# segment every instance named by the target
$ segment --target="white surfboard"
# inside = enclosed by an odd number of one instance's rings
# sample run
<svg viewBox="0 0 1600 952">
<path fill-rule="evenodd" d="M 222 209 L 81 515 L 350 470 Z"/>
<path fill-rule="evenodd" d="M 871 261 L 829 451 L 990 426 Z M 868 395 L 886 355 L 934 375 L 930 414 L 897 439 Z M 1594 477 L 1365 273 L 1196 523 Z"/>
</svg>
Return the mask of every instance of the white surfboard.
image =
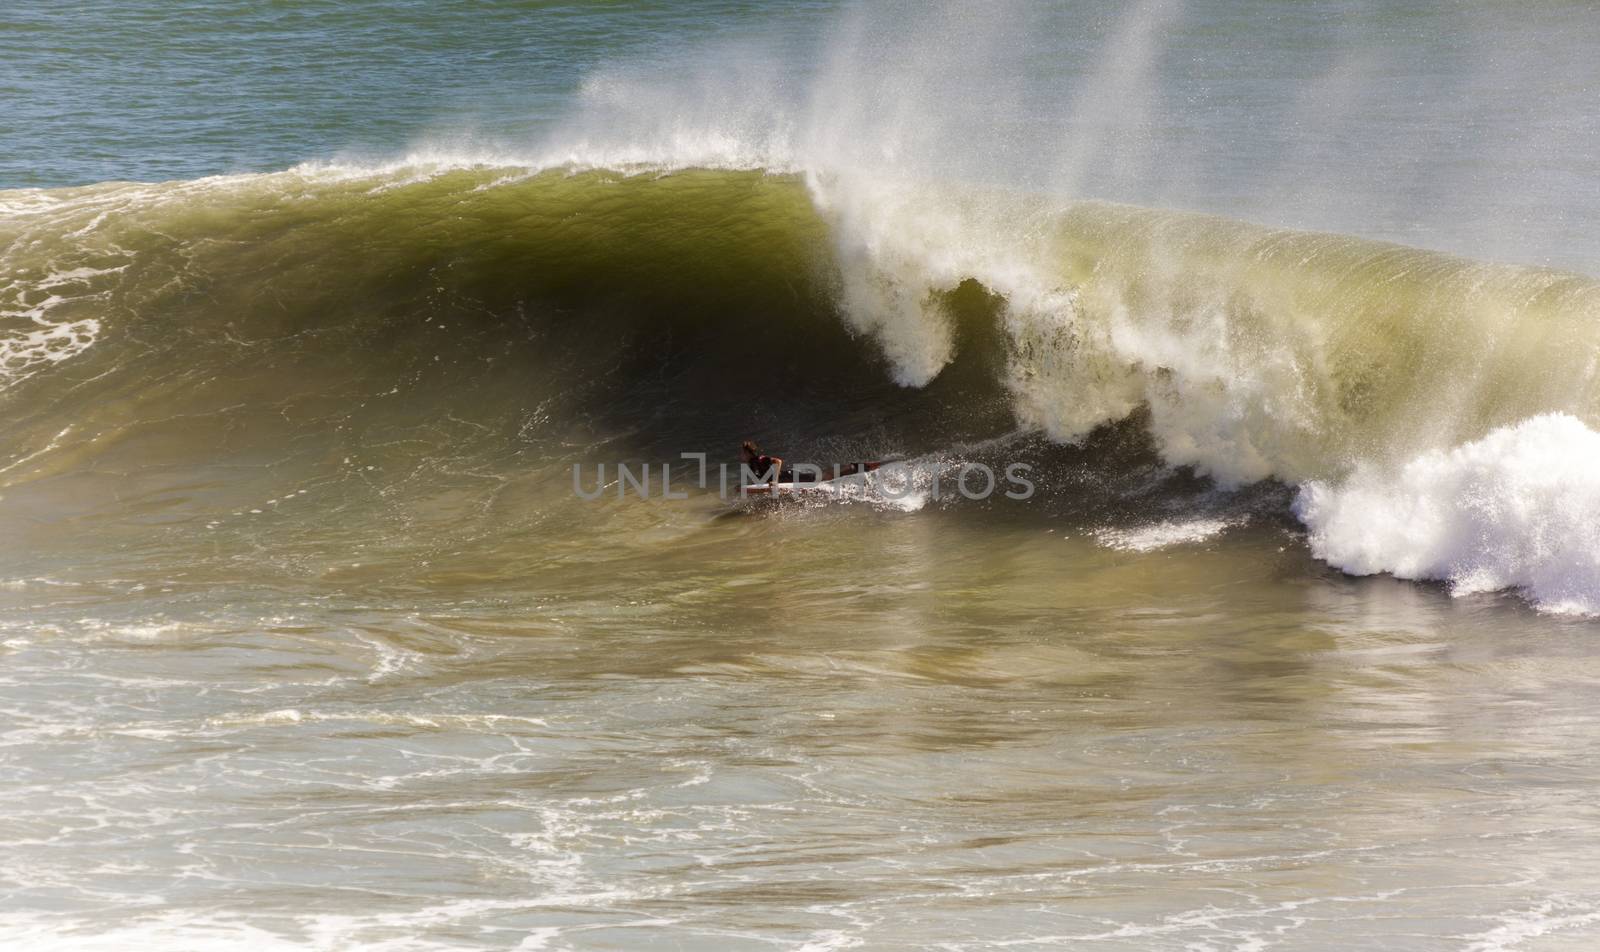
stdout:
<svg viewBox="0 0 1600 952">
<path fill-rule="evenodd" d="M 776 496 L 787 494 L 826 493 L 836 492 L 844 481 L 875 471 L 886 463 L 878 461 L 851 464 L 857 467 L 854 471 L 831 479 L 803 482 L 781 482 L 757 484 L 742 487 L 742 492 L 746 495 Z"/>
</svg>

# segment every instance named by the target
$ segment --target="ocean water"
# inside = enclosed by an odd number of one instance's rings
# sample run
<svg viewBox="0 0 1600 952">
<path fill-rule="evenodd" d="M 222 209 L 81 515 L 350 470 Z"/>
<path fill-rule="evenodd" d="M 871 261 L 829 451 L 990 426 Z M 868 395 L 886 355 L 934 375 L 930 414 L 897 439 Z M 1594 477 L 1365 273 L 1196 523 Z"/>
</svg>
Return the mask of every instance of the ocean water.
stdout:
<svg viewBox="0 0 1600 952">
<path fill-rule="evenodd" d="M 1585 3 L 833 3 L 19 2 L 0 13 L 0 818 L 0 942 L 18 949 L 670 949 L 1589 950 L 1600 938 L 1600 238 L 1599 11 Z M 749 437 L 789 460 L 904 462 L 838 491 L 767 501 L 719 493 L 716 469 Z M 959 492 L 982 466 L 1000 476 L 993 494 Z"/>
</svg>

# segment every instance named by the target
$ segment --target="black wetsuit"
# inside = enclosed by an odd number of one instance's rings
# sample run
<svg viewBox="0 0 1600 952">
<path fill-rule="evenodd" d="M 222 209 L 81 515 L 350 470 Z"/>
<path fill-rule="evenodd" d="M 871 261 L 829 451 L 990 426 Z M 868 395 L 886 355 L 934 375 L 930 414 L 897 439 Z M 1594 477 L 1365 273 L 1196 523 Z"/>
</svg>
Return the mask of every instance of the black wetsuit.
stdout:
<svg viewBox="0 0 1600 952">
<path fill-rule="evenodd" d="M 778 471 L 776 482 L 788 483 L 801 482 L 812 482 L 856 474 L 877 468 L 877 464 L 856 463 L 834 466 L 831 473 L 824 469 L 820 474 L 812 468 L 798 474 L 790 467 L 785 466 Z M 757 479 L 764 481 L 776 461 L 774 457 L 767 455 L 759 455 L 748 465 L 755 474 Z"/>
<path fill-rule="evenodd" d="M 759 455 L 752 462 L 746 465 L 755 473 L 756 480 L 765 482 L 769 474 L 773 469 L 777 459 L 769 455 Z M 796 475 L 792 469 L 786 466 L 778 470 L 776 482 L 791 483 L 796 481 Z M 813 474 L 805 473 L 801 481 L 810 481 L 814 478 Z"/>
</svg>

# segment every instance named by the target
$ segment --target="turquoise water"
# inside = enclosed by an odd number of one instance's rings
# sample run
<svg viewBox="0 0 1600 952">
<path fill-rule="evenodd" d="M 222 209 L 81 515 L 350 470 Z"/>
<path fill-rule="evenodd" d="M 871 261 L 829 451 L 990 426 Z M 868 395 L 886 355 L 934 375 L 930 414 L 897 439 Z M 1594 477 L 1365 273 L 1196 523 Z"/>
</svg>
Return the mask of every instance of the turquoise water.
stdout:
<svg viewBox="0 0 1600 952">
<path fill-rule="evenodd" d="M 0 944 L 25 950 L 866 949 L 1383 950 L 1473 952 L 1589 950 L 1600 935 L 1600 639 L 1600 177 L 1600 14 L 1590 4 L 1380 3 L 201 3 L 12 3 L 0 15 L 0 794 Z M 720 463 L 746 437 L 791 460 L 902 459 L 910 468 L 802 499 L 737 501 L 695 483 L 694 451 Z M 936 497 L 933 478 L 1026 465 L 1038 492 L 1025 499 Z M 680 499 L 619 493 L 617 466 L 670 468 Z M 573 482 L 603 468 L 604 494 L 584 501 Z"/>
</svg>

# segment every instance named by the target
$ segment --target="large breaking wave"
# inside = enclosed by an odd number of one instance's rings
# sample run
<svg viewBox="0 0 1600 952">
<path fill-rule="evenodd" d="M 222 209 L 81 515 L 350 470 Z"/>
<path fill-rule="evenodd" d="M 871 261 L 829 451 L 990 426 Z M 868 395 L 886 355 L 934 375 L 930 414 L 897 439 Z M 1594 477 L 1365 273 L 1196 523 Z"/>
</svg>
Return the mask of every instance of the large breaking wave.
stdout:
<svg viewBox="0 0 1600 952">
<path fill-rule="evenodd" d="M 673 387 L 652 389 L 654 447 L 716 433 L 754 421 L 780 436 L 857 427 L 909 388 L 925 388 L 951 373 L 982 374 L 975 391 L 997 416 L 1069 443 L 1136 415 L 1162 458 L 1230 487 L 1270 479 L 1307 487 L 1300 507 L 1319 555 L 1348 570 L 1451 580 L 1464 589 L 1520 587 L 1551 610 L 1600 610 L 1592 480 L 1540 488 L 1508 475 L 1563 449 L 1591 456 L 1600 404 L 1600 284 L 1575 274 L 1476 261 L 1348 236 L 1273 229 L 1222 218 L 887 176 L 752 169 L 585 169 L 415 160 L 384 167 L 309 166 L 274 174 L 0 194 L 0 405 L 5 417 L 0 492 L 87 469 L 268 459 L 301 451 L 332 460 L 345 433 L 376 428 L 419 446 L 458 441 L 451 421 L 471 423 L 477 459 L 606 443 L 600 418 L 639 394 L 639 381 L 671 376 Z M 168 433 L 174 419 L 216 437 L 193 442 Z M 1436 546 L 1406 527 L 1426 521 Z M 776 378 L 785 399 L 763 402 Z"/>
</svg>

